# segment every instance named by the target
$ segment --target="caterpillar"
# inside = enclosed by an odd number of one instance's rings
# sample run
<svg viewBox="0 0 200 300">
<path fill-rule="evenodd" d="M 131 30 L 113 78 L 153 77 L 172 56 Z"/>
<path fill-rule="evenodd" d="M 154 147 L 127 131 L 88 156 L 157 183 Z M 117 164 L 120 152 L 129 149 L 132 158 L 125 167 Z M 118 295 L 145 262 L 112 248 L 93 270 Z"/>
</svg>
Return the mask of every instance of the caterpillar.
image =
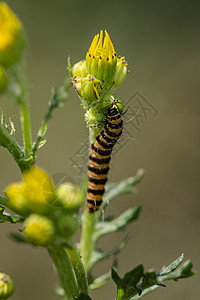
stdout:
<svg viewBox="0 0 200 300">
<path fill-rule="evenodd" d="M 123 123 L 121 116 L 117 109 L 114 107 L 110 108 L 106 117 L 106 121 L 104 127 L 101 132 L 97 137 L 95 141 L 91 146 L 91 153 L 89 157 L 88 176 L 88 189 L 87 204 L 87 208 L 90 213 L 96 212 L 100 207 L 105 189 L 105 185 L 107 181 L 107 176 L 109 169 L 109 161 L 110 163 L 112 149 L 122 133 Z"/>
</svg>

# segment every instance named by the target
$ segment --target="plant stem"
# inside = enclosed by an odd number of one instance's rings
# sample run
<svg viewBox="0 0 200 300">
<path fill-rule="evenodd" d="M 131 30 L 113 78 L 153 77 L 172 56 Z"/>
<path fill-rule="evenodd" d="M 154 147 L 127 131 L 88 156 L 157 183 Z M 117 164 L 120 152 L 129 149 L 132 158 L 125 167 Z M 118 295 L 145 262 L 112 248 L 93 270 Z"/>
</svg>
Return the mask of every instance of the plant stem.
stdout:
<svg viewBox="0 0 200 300">
<path fill-rule="evenodd" d="M 95 250 L 95 246 L 96 242 L 93 233 L 94 233 L 94 229 L 96 222 L 96 218 L 95 214 L 89 213 L 85 207 L 83 218 L 82 229 L 80 247 L 80 253 L 82 257 L 84 266 L 87 273 L 88 273 L 89 269 L 89 261 L 91 257 L 94 250 Z"/>
<path fill-rule="evenodd" d="M 74 300 L 76 296 L 77 298 L 78 296 L 78 289 L 76 280 L 72 265 L 69 258 L 67 253 L 63 247 L 58 247 L 60 248 L 48 248 L 48 251 L 52 259 L 61 283 L 65 293 L 66 300 Z"/>
<path fill-rule="evenodd" d="M 27 101 L 25 101 L 21 103 L 21 120 L 23 136 L 24 145 L 25 153 L 27 157 L 31 154 L 32 144 L 31 132 L 30 119 L 29 110 Z"/>
<path fill-rule="evenodd" d="M 73 246 L 72 248 L 68 248 L 66 249 L 70 259 L 73 266 L 79 288 L 79 292 L 81 293 L 82 292 L 86 294 L 88 294 L 88 286 L 87 279 L 84 267 L 78 250 L 76 244 L 73 242 L 72 241 Z"/>
<path fill-rule="evenodd" d="M 83 259 L 83 263 L 86 271 L 88 274 L 90 264 L 89 261 L 95 248 L 96 242 L 94 235 L 94 231 L 95 225 L 97 221 L 97 216 L 93 213 L 89 213 L 85 207 L 83 217 L 82 228 L 80 246 L 80 253 Z M 91 145 L 94 141 L 95 140 L 98 133 L 97 131 L 91 128 L 89 128 L 89 144 Z"/>
<path fill-rule="evenodd" d="M 30 168 L 30 166 L 34 164 L 34 161 L 30 158 L 31 159 L 26 159 L 23 150 L 19 145 L 15 139 L 13 135 L 10 134 L 8 130 L 4 124 L 0 123 L 0 144 L 6 148 L 7 148 L 17 163 L 19 167 L 22 172 L 25 170 Z"/>
</svg>

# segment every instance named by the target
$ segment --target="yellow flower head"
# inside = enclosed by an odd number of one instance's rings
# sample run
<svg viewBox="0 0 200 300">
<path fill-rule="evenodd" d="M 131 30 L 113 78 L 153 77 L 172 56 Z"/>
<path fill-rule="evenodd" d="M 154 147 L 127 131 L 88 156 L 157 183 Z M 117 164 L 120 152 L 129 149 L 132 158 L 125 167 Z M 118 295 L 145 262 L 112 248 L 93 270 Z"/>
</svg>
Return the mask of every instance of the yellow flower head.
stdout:
<svg viewBox="0 0 200 300">
<path fill-rule="evenodd" d="M 24 212 L 26 214 L 32 212 L 42 213 L 49 210 L 49 206 L 48 205 L 54 197 L 54 186 L 51 179 L 45 171 L 39 168 L 32 167 L 29 171 L 24 173 L 24 180 L 21 182 L 12 184 L 6 188 L 6 193 L 9 202 L 13 208 L 15 210 L 23 215 Z"/>
<path fill-rule="evenodd" d="M 105 36 L 103 40 L 103 32 L 101 29 L 100 33 L 95 36 L 87 53 L 86 58 L 86 64 L 87 72 L 96 78 L 106 83 L 111 80 L 115 72 L 116 68 L 117 61 L 116 52 L 113 45 L 111 40 L 106 30 L 105 31 Z"/>
<path fill-rule="evenodd" d="M 25 41 L 23 28 L 21 23 L 19 20 L 13 13 L 10 9 L 5 2 L 0 2 L 0 64 L 7 67 L 18 61 L 20 58 L 22 50 L 23 49 L 25 45 Z"/>
<path fill-rule="evenodd" d="M 51 220 L 45 217 L 36 214 L 32 214 L 25 220 L 24 227 L 25 225 L 24 231 L 23 231 L 27 239 L 27 240 L 36 245 L 46 245 L 52 240 L 54 233 L 54 226 Z"/>
<path fill-rule="evenodd" d="M 24 181 L 22 185 L 22 193 L 25 198 L 32 203 L 42 203 L 49 202 L 53 196 L 54 191 L 54 187 L 52 181 L 46 172 L 42 169 L 33 167 L 28 171 L 24 173 Z"/>
</svg>

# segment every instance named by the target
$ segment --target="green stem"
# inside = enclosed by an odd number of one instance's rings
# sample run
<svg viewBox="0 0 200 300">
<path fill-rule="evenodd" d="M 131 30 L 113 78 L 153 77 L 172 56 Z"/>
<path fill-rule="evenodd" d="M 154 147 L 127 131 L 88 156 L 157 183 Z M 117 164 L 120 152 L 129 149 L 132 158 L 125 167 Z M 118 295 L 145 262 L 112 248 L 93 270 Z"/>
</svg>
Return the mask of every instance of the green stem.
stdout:
<svg viewBox="0 0 200 300">
<path fill-rule="evenodd" d="M 21 148 L 15 139 L 13 135 L 10 134 L 8 130 L 4 124 L 0 123 L 0 144 L 6 148 L 7 148 L 17 163 L 19 167 L 22 172 L 27 169 L 29 169 L 32 164 L 33 166 L 34 161 L 30 158 L 31 159 L 26 159 L 23 149 Z"/>
<path fill-rule="evenodd" d="M 78 289 L 77 284 L 71 262 L 67 253 L 63 247 L 58 247 L 60 248 L 49 248 L 48 251 L 52 259 L 61 283 L 65 293 L 66 300 L 74 300 L 75 297 L 78 297 Z"/>
<path fill-rule="evenodd" d="M 27 157 L 31 154 L 32 144 L 31 132 L 30 119 L 29 110 L 27 101 L 23 101 L 21 104 L 21 120 L 23 136 L 24 145 L 25 153 Z"/>
<path fill-rule="evenodd" d="M 80 293 L 82 292 L 86 294 L 88 294 L 88 286 L 87 279 L 84 267 L 78 250 L 76 245 L 73 241 L 73 246 L 72 248 L 68 248 L 66 249 L 72 264 L 76 275 L 77 282 L 79 287 L 79 291 Z"/>
<path fill-rule="evenodd" d="M 95 249 L 96 243 L 95 237 L 94 234 L 94 229 L 97 221 L 97 217 L 96 214 L 90 213 L 88 212 L 86 208 L 85 208 L 83 216 L 82 228 L 80 246 L 80 253 L 83 259 L 83 263 L 86 271 L 88 273 L 90 265 L 89 261 Z M 89 128 L 89 141 L 90 145 L 93 143 L 96 138 L 96 136 L 98 133 L 97 131 L 91 128 Z"/>
<path fill-rule="evenodd" d="M 80 246 L 80 253 L 82 257 L 84 266 L 87 273 L 88 273 L 89 269 L 89 262 L 93 252 L 94 252 L 96 242 L 94 236 L 94 229 L 96 222 L 96 218 L 95 214 L 89 213 L 86 208 L 84 211 L 84 213 L 82 227 L 81 239 Z"/>
</svg>

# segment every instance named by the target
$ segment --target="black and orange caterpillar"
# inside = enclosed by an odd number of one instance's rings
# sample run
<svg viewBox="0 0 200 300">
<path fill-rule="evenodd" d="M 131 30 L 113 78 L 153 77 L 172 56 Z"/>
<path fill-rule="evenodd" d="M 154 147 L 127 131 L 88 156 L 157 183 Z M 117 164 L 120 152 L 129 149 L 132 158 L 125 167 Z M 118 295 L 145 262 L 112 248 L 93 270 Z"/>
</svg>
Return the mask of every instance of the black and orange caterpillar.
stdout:
<svg viewBox="0 0 200 300">
<path fill-rule="evenodd" d="M 109 161 L 110 163 L 112 149 L 122 133 L 123 123 L 121 116 L 117 109 L 114 107 L 109 109 L 106 119 L 105 125 L 103 129 L 94 142 L 91 147 L 91 154 L 89 158 L 88 175 L 88 187 L 87 208 L 90 213 L 93 213 L 98 210 L 102 202 L 104 192 L 104 188 L 107 181 L 107 176 L 109 169 Z"/>
</svg>

